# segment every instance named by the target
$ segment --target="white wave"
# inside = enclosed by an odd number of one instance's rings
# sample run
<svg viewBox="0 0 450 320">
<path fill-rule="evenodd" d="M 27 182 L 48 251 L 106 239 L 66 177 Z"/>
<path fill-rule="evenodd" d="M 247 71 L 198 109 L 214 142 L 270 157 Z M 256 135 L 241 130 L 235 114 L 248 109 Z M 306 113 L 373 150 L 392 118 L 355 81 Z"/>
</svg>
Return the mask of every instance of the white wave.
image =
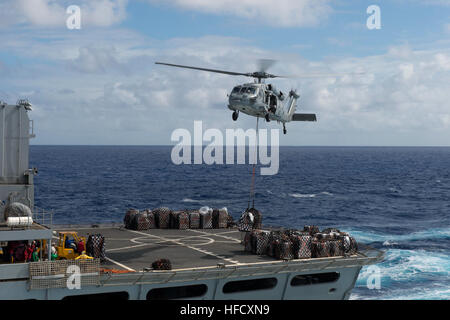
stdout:
<svg viewBox="0 0 450 320">
<path fill-rule="evenodd" d="M 445 288 L 433 286 L 427 287 L 419 284 L 416 288 L 401 288 L 391 289 L 389 288 L 379 293 L 378 293 L 373 290 L 366 289 L 361 293 L 352 293 L 349 300 L 371 300 L 375 299 L 390 300 L 450 300 L 450 288 L 444 287 Z"/>
<path fill-rule="evenodd" d="M 379 271 L 381 278 L 381 286 L 389 286 L 390 283 L 395 282 L 398 286 L 398 282 L 402 282 L 419 281 L 435 279 L 448 279 L 450 276 L 450 257 L 446 254 L 421 250 L 390 249 L 385 254 L 385 259 L 380 263 L 376 265 Z M 357 281 L 358 285 L 365 285 L 373 270 L 365 266 L 361 271 Z"/>
<path fill-rule="evenodd" d="M 389 242 L 391 241 L 387 240 L 383 242 L 383 246 L 387 246 L 398 245 L 398 243 L 394 242 Z"/>
<path fill-rule="evenodd" d="M 322 191 L 324 192 L 310 194 L 294 193 L 290 193 L 289 196 L 296 198 L 313 198 L 320 195 L 325 195 L 332 196 L 335 194 L 326 191 Z"/>
<path fill-rule="evenodd" d="M 296 198 L 312 198 L 316 197 L 316 194 L 304 194 L 294 193 L 290 193 L 289 196 Z"/>
<path fill-rule="evenodd" d="M 437 228 L 400 235 L 393 235 L 376 233 L 368 231 L 352 230 L 351 228 L 343 231 L 348 232 L 354 236 L 357 240 L 364 242 L 385 242 L 392 243 L 402 241 L 422 240 L 427 239 L 446 239 L 450 238 L 450 228 Z"/>
<path fill-rule="evenodd" d="M 200 201 L 188 198 L 185 198 L 181 201 L 184 202 L 196 203 L 200 202 Z"/>
</svg>

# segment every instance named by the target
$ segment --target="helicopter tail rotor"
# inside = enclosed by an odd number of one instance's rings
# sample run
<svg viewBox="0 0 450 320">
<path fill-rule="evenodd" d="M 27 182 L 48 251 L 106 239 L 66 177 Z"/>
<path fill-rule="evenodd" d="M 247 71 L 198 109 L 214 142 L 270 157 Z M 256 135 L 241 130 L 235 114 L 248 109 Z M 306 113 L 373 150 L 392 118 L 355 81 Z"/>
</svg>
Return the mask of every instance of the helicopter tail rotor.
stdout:
<svg viewBox="0 0 450 320">
<path fill-rule="evenodd" d="M 297 99 L 301 96 L 297 94 L 296 90 L 291 89 L 289 93 L 289 97 L 295 97 L 293 98 Z"/>
</svg>

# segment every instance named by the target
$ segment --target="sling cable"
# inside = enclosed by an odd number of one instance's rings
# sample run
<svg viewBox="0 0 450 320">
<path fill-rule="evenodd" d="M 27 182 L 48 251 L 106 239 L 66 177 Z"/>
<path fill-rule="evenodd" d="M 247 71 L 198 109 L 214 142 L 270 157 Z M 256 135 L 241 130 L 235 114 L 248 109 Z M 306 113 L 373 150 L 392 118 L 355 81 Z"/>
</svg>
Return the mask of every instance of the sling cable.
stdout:
<svg viewBox="0 0 450 320">
<path fill-rule="evenodd" d="M 252 202 L 252 208 L 254 208 L 255 196 L 255 176 L 256 166 L 258 159 L 259 138 L 259 117 L 257 117 L 256 128 L 256 140 L 254 161 L 252 171 L 252 175 L 250 191 L 249 199 L 248 203 L 247 212 L 250 208 L 250 202 Z"/>
</svg>

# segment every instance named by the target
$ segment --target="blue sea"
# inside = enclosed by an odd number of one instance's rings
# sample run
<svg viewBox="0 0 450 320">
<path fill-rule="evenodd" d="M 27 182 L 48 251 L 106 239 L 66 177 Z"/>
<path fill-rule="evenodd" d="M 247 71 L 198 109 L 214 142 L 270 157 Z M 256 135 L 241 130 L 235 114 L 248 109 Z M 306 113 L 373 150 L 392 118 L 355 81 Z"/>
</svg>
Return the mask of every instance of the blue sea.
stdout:
<svg viewBox="0 0 450 320">
<path fill-rule="evenodd" d="M 385 260 L 377 265 L 381 276 L 380 289 L 369 289 L 366 285 L 371 273 L 366 267 L 362 269 L 351 298 L 356 299 L 450 299 L 450 148 L 426 147 L 280 147 L 280 173 L 272 176 L 260 176 L 257 169 L 255 207 L 262 212 L 264 224 L 296 228 L 312 224 L 322 228 L 335 227 L 351 233 L 358 241 L 385 251 Z M 54 222 L 60 224 L 77 224 L 121 222 L 128 207 L 141 209 L 167 206 L 173 209 L 198 208 L 202 206 L 226 207 L 236 219 L 248 205 L 252 171 L 252 165 L 174 165 L 171 161 L 171 147 L 165 146 L 31 146 L 31 165 L 40 169 L 35 181 L 35 197 L 37 207 L 55 210 Z"/>
</svg>

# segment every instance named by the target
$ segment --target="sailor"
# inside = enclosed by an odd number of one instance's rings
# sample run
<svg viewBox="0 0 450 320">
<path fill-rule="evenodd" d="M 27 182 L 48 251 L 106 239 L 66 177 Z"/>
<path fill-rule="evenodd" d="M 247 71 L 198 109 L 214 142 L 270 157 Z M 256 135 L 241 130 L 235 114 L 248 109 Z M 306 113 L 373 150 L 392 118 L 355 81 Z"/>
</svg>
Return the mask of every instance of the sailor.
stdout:
<svg viewBox="0 0 450 320">
<path fill-rule="evenodd" d="M 56 249 L 54 246 L 52 246 L 51 251 L 51 259 L 52 261 L 57 260 L 58 257 Z"/>
<path fill-rule="evenodd" d="M 75 258 L 75 260 L 80 260 L 78 259 L 87 260 L 87 259 L 91 260 L 94 258 L 92 257 L 87 255 L 85 251 L 83 251 L 82 254 Z"/>
<path fill-rule="evenodd" d="M 85 245 L 83 241 L 84 240 L 80 240 L 77 244 L 77 251 L 80 255 L 81 254 L 85 251 Z"/>
</svg>

